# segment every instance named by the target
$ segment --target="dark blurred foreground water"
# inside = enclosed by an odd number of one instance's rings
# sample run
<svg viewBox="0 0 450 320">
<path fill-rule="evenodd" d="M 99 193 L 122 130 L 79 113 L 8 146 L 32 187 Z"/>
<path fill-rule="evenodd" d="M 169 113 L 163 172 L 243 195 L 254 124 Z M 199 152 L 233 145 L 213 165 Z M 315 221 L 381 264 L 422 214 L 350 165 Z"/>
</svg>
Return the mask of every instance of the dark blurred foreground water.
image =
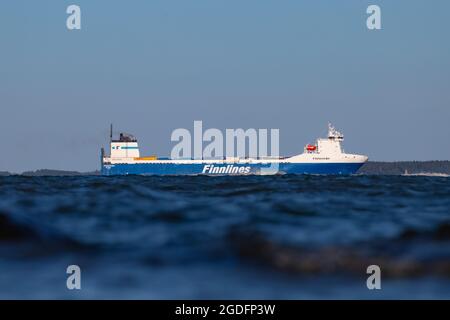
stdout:
<svg viewBox="0 0 450 320">
<path fill-rule="evenodd" d="M 94 177 L 0 177 L 0 298 L 136 298 L 140 299 L 253 298 L 291 299 L 318 298 L 450 298 L 450 178 L 440 177 L 384 176 L 286 176 L 210 177 Z M 66 288 L 66 267 L 72 264 L 80 265 L 82 274 L 82 289 L 71 291 Z M 380 265 L 382 274 L 382 290 L 368 290 L 366 286 L 366 267 L 372 264 Z"/>
</svg>

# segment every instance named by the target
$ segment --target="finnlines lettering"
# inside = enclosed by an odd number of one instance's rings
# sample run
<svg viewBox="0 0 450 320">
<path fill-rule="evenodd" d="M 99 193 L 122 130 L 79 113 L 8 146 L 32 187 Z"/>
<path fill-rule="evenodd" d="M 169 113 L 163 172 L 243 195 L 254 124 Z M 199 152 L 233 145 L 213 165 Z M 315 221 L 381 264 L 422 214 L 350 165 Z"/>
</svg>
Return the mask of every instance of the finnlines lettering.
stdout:
<svg viewBox="0 0 450 320">
<path fill-rule="evenodd" d="M 204 165 L 202 173 L 205 174 L 205 173 L 210 174 L 246 174 L 250 173 L 250 169 L 252 169 L 248 166 L 244 167 L 245 166 L 236 166 L 232 165 L 222 166 L 217 166 L 211 165 L 207 164 L 209 165 Z"/>
</svg>

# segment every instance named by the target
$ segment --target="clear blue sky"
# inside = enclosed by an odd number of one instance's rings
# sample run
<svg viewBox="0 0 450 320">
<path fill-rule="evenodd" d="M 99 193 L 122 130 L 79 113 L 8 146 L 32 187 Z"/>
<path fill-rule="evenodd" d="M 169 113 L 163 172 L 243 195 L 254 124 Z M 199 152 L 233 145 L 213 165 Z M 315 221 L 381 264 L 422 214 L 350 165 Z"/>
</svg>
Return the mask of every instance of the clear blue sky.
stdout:
<svg viewBox="0 0 450 320">
<path fill-rule="evenodd" d="M 281 154 L 295 154 L 301 152 L 305 144 L 326 133 L 326 122 L 331 121 L 346 135 L 345 150 L 369 155 L 372 160 L 415 160 L 450 159 L 450 0 L 420 1 L 362 1 L 239 0 L 65 1 L 38 1 L 4 0 L 0 3 L 0 130 L 2 140 L 0 170 L 18 171 L 42 168 L 92 170 L 99 168 L 99 148 L 107 144 L 109 123 L 113 122 L 117 128 L 134 134 L 139 138 L 143 153 L 168 155 L 173 145 L 170 141 L 171 130 L 179 127 L 192 128 L 194 120 L 203 120 L 205 127 L 230 128 L 280 128 Z M 382 31 L 369 31 L 366 27 L 366 9 L 369 4 L 379 4 L 382 10 Z M 69 4 L 79 4 L 82 11 L 82 31 L 66 30 L 66 9 Z"/>
</svg>

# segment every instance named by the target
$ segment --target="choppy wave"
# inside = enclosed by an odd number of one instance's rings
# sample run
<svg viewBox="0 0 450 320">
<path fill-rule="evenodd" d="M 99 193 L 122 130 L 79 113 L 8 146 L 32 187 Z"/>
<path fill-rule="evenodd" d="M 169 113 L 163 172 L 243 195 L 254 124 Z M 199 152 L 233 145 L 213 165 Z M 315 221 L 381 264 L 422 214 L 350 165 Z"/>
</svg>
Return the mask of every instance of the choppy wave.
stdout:
<svg viewBox="0 0 450 320">
<path fill-rule="evenodd" d="M 18 176 L 0 177 L 0 271 L 0 288 L 15 288 L 7 291 L 0 289 L 0 297 L 39 298 L 57 297 L 71 298 L 74 294 L 65 289 L 65 265 L 79 264 L 84 273 L 83 289 L 77 297 L 93 298 L 308 298 L 373 297 L 365 287 L 366 267 L 371 264 L 379 264 L 386 282 L 379 297 L 450 297 L 450 179 L 443 177 L 409 176 L 284 176 L 212 177 L 22 177 Z M 420 292 L 411 291 L 411 287 L 420 288 Z"/>
</svg>

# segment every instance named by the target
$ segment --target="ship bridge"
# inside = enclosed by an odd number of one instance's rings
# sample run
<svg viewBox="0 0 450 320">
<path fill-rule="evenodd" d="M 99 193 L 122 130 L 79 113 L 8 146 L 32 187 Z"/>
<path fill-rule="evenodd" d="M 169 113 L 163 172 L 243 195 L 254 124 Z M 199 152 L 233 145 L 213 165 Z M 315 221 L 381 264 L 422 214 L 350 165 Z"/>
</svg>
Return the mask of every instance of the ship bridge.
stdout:
<svg viewBox="0 0 450 320">
<path fill-rule="evenodd" d="M 133 135 L 125 133 L 119 133 L 119 140 L 112 139 L 112 134 L 111 132 L 110 154 L 112 159 L 117 158 L 138 158 L 140 155 L 139 148 L 137 140 Z"/>
<path fill-rule="evenodd" d="M 343 134 L 336 130 L 331 124 L 332 123 L 328 123 L 328 135 L 327 139 L 320 139 L 320 137 L 317 141 L 317 147 L 318 151 L 322 154 L 329 155 L 338 155 L 343 153 L 341 143 L 344 139 L 344 138 Z"/>
</svg>

